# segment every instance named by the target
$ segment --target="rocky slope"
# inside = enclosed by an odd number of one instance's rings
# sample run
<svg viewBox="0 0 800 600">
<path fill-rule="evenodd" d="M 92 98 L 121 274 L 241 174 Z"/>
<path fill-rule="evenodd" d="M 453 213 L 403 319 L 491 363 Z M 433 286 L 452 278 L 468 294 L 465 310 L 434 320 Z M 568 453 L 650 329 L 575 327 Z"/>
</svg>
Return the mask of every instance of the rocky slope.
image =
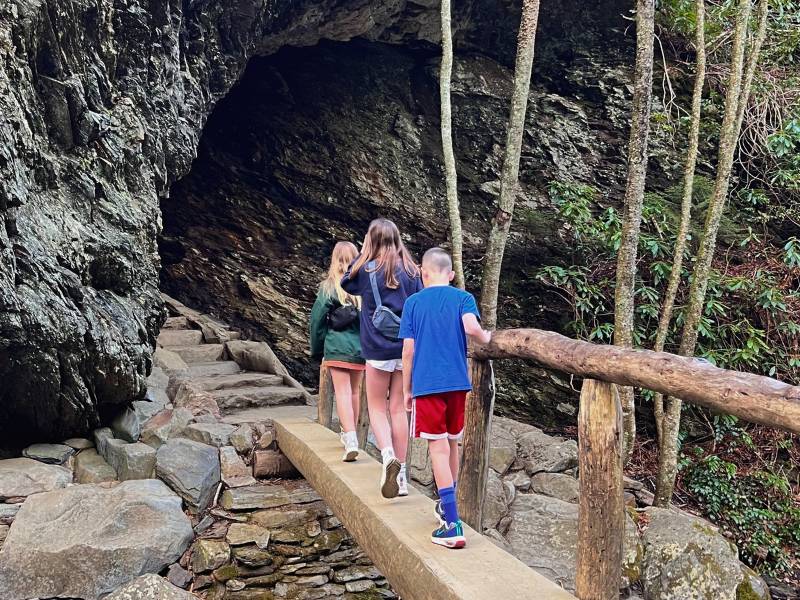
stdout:
<svg viewBox="0 0 800 600">
<path fill-rule="evenodd" d="M 337 239 L 360 241 L 370 220 L 380 215 L 395 219 L 416 255 L 447 239 L 439 132 L 437 48 L 425 43 L 397 44 L 355 40 L 345 43 L 324 42 L 310 48 L 285 48 L 272 56 L 252 60 L 239 83 L 211 114 L 191 173 L 176 183 L 162 205 L 164 218 L 162 286 L 168 293 L 223 317 L 252 335 L 267 340 L 309 385 L 316 377 L 306 353 L 306 319 L 329 252 Z M 568 2 L 561 13 L 545 2 L 537 42 L 537 57 L 521 166 L 521 194 L 506 260 L 500 325 L 521 324 L 559 330 L 566 318 L 551 293 L 533 278 L 540 265 L 574 261 L 570 240 L 546 191 L 552 181 L 578 181 L 598 186 L 603 204 L 618 203 L 624 186 L 630 39 L 623 30 L 624 5 L 598 1 L 576 16 Z M 471 15 L 460 12 L 453 90 L 455 141 L 471 290 L 478 293 L 482 253 L 498 189 L 513 68 L 515 11 L 480 4 Z M 574 421 L 576 404 L 567 379 L 511 360 L 500 365 L 501 411 L 545 425 Z M 670 178 L 670 161 L 654 162 L 654 180 Z"/>
</svg>

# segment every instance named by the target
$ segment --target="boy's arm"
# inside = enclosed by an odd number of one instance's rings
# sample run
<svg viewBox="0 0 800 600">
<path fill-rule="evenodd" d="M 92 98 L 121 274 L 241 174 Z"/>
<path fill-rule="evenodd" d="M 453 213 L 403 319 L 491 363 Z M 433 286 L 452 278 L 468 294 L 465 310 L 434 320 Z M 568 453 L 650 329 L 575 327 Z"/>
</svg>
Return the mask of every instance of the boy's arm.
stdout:
<svg viewBox="0 0 800 600">
<path fill-rule="evenodd" d="M 403 377 L 404 403 L 406 411 L 410 412 L 412 408 L 412 370 L 414 351 L 414 338 L 404 338 L 402 357 L 403 371 L 402 369 Z"/>
<path fill-rule="evenodd" d="M 491 332 L 483 329 L 480 324 L 477 317 L 474 313 L 466 313 L 462 315 L 462 322 L 464 327 L 465 333 L 483 344 L 488 344 L 491 339 Z"/>
</svg>

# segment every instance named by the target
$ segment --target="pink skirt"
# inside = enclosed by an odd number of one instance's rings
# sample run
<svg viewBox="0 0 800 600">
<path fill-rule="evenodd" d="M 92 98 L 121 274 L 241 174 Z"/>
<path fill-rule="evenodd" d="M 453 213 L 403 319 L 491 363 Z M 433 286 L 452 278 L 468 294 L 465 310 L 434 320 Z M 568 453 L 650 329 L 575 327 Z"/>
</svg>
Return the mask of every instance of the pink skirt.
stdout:
<svg viewBox="0 0 800 600">
<path fill-rule="evenodd" d="M 365 371 L 366 365 L 364 364 L 352 363 L 344 361 L 328 360 L 324 360 L 322 364 L 326 367 L 330 367 L 348 370 L 353 371 Z"/>
</svg>

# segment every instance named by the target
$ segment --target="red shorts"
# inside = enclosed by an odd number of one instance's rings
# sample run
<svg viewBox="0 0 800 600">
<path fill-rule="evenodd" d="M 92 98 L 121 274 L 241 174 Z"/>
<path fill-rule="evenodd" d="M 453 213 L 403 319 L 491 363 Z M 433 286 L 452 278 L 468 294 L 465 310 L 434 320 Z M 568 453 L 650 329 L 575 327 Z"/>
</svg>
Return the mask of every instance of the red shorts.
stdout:
<svg viewBox="0 0 800 600">
<path fill-rule="evenodd" d="M 460 439 L 463 433 L 465 409 L 467 391 L 452 391 L 420 396 L 414 399 L 412 413 L 412 436 L 417 438 L 432 439 Z"/>
</svg>

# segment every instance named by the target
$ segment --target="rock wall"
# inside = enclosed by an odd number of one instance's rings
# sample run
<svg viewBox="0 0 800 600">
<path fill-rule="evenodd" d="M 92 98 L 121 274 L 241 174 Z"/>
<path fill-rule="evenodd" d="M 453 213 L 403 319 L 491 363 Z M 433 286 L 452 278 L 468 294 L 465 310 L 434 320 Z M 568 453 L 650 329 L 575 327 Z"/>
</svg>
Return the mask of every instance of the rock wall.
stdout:
<svg viewBox="0 0 800 600">
<path fill-rule="evenodd" d="M 370 219 L 382 214 L 396 221 L 417 257 L 430 245 L 447 243 L 447 226 L 439 135 L 438 49 L 427 43 L 397 44 L 355 40 L 345 43 L 324 42 L 309 48 L 285 48 L 271 56 L 252 60 L 239 83 L 214 111 L 204 132 L 195 165 L 162 202 L 165 229 L 161 240 L 163 289 L 191 305 L 200 306 L 269 343 L 305 382 L 314 386 L 317 374 L 306 353 L 307 316 L 335 240 L 361 241 Z M 526 325 L 559 330 L 570 316 L 560 312 L 563 303 L 533 277 L 538 266 L 579 261 L 546 190 L 551 181 L 579 181 L 599 187 L 607 204 L 618 203 L 624 188 L 630 41 L 619 24 L 624 8 L 612 2 L 588 4 L 579 17 L 568 2 L 560 14 L 546 2 L 538 35 L 536 66 L 521 164 L 521 191 L 504 269 L 500 316 L 502 326 Z M 478 294 L 482 255 L 498 191 L 513 70 L 515 11 L 480 4 L 480 13 L 458 12 L 457 51 L 453 83 L 454 131 L 468 263 L 469 288 Z M 566 377 L 514 361 L 503 361 L 499 381 L 501 412 L 542 424 L 575 423 L 576 399 Z M 664 166 L 656 164 L 653 172 L 663 174 Z"/>
<path fill-rule="evenodd" d="M 86 0 L 14 0 L 0 4 L 0 375 L 0 436 L 7 444 L 15 439 L 58 438 L 93 427 L 113 408 L 143 395 L 156 332 L 163 317 L 157 292 L 159 260 L 155 240 L 161 227 L 158 202 L 174 181 L 188 171 L 208 112 L 236 81 L 250 56 L 271 53 L 286 44 L 307 45 L 324 38 L 344 40 L 363 34 L 397 39 L 426 37 L 430 19 L 418 3 L 407 14 L 405 0 L 348 1 L 240 0 L 219 3 L 171 0 Z"/>
</svg>

